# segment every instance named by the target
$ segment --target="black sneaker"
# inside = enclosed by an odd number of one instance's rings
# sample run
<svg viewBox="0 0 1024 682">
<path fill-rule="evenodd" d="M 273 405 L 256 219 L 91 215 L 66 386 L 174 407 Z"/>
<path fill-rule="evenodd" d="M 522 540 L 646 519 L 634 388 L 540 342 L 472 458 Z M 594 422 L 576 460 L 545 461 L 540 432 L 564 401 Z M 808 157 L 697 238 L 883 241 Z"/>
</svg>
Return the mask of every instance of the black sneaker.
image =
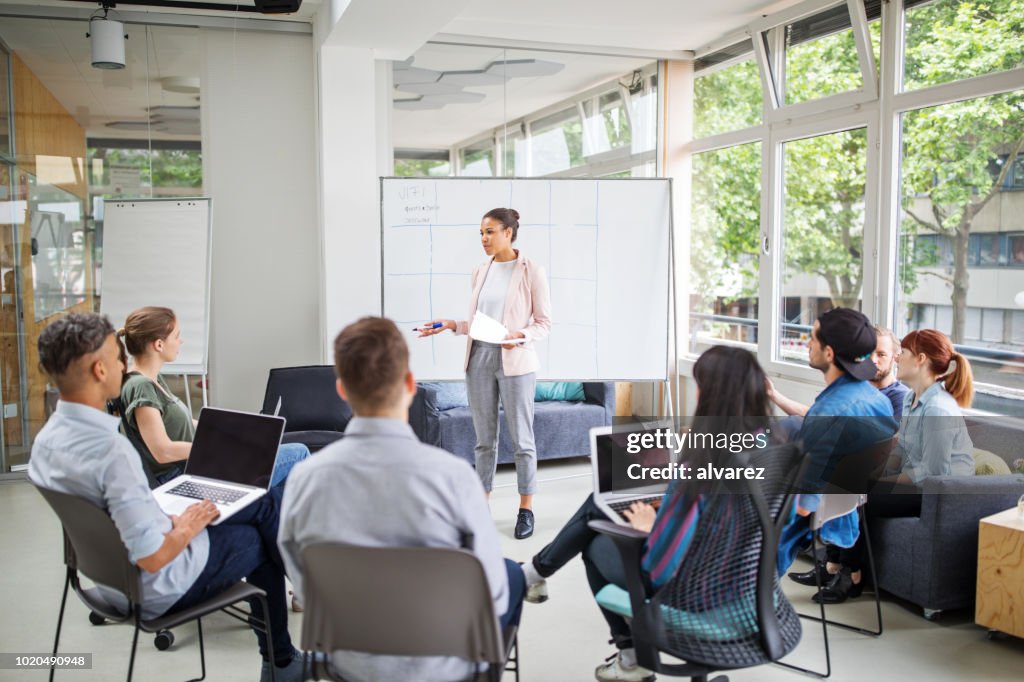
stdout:
<svg viewBox="0 0 1024 682">
<path fill-rule="evenodd" d="M 829 574 L 824 563 L 816 561 L 813 569 L 805 572 L 789 572 L 788 577 L 795 582 L 802 585 L 813 586 L 819 585 L 823 586 L 827 585 L 834 575 Z M 819 574 L 816 580 L 815 573 Z"/>
<path fill-rule="evenodd" d="M 534 529 L 534 515 L 531 509 L 520 508 L 517 517 L 514 534 L 516 539 L 524 539 L 532 536 Z"/>
</svg>

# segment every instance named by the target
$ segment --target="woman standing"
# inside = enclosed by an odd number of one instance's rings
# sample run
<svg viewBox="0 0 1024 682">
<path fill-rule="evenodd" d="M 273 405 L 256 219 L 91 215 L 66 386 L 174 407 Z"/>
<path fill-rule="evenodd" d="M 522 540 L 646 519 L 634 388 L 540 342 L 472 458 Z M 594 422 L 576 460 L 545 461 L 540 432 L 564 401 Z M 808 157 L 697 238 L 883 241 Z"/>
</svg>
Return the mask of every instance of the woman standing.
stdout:
<svg viewBox="0 0 1024 682">
<path fill-rule="evenodd" d="M 172 393 L 160 374 L 165 364 L 176 359 L 182 344 L 181 331 L 174 312 L 170 308 L 149 306 L 135 310 L 128 315 L 124 327 L 116 333 L 133 360 L 133 370 L 125 375 L 121 393 L 121 411 L 126 431 L 158 484 L 162 484 L 181 474 L 191 449 L 196 423 L 186 405 Z M 282 481 L 295 463 L 309 456 L 309 449 L 303 444 L 284 444 L 279 448 L 271 485 L 277 485 Z"/>
<path fill-rule="evenodd" d="M 433 319 L 421 331 L 420 336 L 430 336 L 448 329 L 459 335 L 468 334 L 471 320 L 478 311 L 500 322 L 510 331 L 504 345 L 468 339 L 465 363 L 467 395 L 476 434 L 475 463 L 486 492 L 490 494 L 496 469 L 499 421 L 499 397 L 504 410 L 507 424 L 515 446 L 515 460 L 520 503 L 515 528 L 515 538 L 529 538 L 534 531 L 533 496 L 536 491 L 536 455 L 533 426 L 536 377 L 539 361 L 533 342 L 547 337 L 551 327 L 549 286 L 543 269 L 513 247 L 519 228 L 519 213 L 512 208 L 495 208 L 485 214 L 480 227 L 481 242 L 488 259 L 475 268 L 471 277 L 472 292 L 468 320 Z"/>
</svg>

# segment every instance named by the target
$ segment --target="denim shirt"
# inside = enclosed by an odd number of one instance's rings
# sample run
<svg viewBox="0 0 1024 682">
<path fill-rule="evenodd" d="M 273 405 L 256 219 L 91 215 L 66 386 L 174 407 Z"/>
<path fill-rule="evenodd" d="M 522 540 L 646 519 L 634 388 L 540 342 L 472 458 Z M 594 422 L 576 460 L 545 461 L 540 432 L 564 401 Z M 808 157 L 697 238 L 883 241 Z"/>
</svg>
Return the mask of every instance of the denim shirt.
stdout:
<svg viewBox="0 0 1024 682">
<path fill-rule="evenodd" d="M 813 493 L 821 491 L 840 459 L 847 455 L 863 451 L 875 443 L 891 437 L 896 433 L 898 425 L 893 415 L 892 405 L 888 398 L 867 381 L 858 380 L 845 373 L 821 391 L 808 411 L 797 437 L 804 445 L 808 463 L 801 487 L 801 491 Z"/>
<path fill-rule="evenodd" d="M 928 476 L 947 475 L 971 476 L 976 472 L 973 456 L 973 445 L 960 409 L 955 400 L 945 389 L 941 382 L 936 382 L 922 394 L 915 405 L 913 391 L 906 396 L 904 410 L 899 433 L 900 438 L 896 453 L 902 456 L 902 473 L 906 473 L 916 485 Z"/>
</svg>

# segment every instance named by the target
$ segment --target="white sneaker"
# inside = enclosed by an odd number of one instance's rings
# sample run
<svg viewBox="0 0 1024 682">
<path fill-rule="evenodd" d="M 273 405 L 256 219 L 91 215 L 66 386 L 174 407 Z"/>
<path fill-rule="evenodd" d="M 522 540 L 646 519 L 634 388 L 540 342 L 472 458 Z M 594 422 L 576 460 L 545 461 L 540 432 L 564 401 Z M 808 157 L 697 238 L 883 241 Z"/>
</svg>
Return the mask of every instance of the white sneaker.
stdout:
<svg viewBox="0 0 1024 682">
<path fill-rule="evenodd" d="M 524 599 L 530 603 L 542 603 L 548 600 L 548 591 L 545 579 L 528 586 Z"/>
<path fill-rule="evenodd" d="M 622 664 L 620 653 L 595 669 L 595 678 L 600 682 L 653 682 L 656 678 L 652 672 L 638 665 L 631 667 L 627 667 Z"/>
</svg>

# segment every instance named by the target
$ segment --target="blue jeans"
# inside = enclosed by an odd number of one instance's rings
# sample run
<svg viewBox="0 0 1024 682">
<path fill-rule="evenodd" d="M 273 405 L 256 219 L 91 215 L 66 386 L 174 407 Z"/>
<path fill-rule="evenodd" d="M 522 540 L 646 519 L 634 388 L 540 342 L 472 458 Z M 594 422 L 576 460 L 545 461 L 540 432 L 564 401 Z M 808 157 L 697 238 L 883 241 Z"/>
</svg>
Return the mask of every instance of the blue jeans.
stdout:
<svg viewBox="0 0 1024 682">
<path fill-rule="evenodd" d="M 505 566 L 508 578 L 509 590 L 508 606 L 505 613 L 498 618 L 503 629 L 509 625 L 519 625 L 526 588 L 524 572 L 518 563 L 505 558 Z"/>
<path fill-rule="evenodd" d="M 291 658 L 293 648 L 288 629 L 288 609 L 286 601 L 283 562 L 277 546 L 280 507 L 284 486 L 272 487 L 267 494 L 230 518 L 222 524 L 208 527 L 209 541 L 209 555 L 203 571 L 185 594 L 169 609 L 169 613 L 193 606 L 215 596 L 245 578 L 250 584 L 265 590 L 269 613 L 269 621 L 272 632 L 275 663 L 283 664 Z M 261 656 L 267 660 L 267 644 L 265 634 L 255 630 Z M 263 620 L 264 615 L 258 600 L 252 599 L 250 605 L 254 617 Z"/>
<path fill-rule="evenodd" d="M 271 487 L 277 486 L 283 483 L 295 464 L 309 457 L 311 453 L 309 449 L 306 445 L 299 443 L 285 443 L 280 445 L 277 453 L 275 465 L 271 480 Z"/>
</svg>

